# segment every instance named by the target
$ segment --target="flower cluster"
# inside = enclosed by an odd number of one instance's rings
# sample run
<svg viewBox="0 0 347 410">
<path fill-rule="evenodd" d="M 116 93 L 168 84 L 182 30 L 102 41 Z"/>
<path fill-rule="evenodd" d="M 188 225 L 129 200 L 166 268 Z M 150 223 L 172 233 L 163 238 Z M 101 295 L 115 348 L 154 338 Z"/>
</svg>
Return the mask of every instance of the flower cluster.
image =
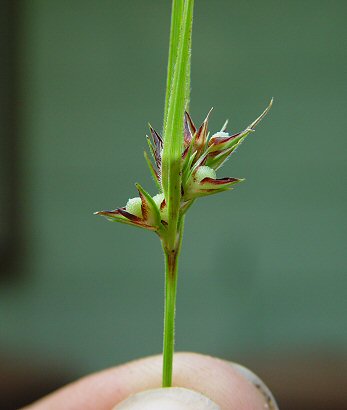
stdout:
<svg viewBox="0 0 347 410">
<path fill-rule="evenodd" d="M 209 139 L 208 123 L 210 111 L 198 129 L 195 125 L 187 111 L 184 116 L 184 133 L 181 172 L 181 216 L 185 213 L 196 198 L 233 189 L 233 186 L 243 181 L 243 179 L 229 177 L 221 178 L 216 178 L 216 172 L 250 133 L 254 131 L 255 127 L 264 117 L 272 106 L 272 99 L 270 104 L 260 116 L 243 131 L 232 135 L 226 132 L 227 121 L 220 131 L 214 134 Z M 130 198 L 125 207 L 118 208 L 114 210 L 96 212 L 95 214 L 105 216 L 110 220 L 145 228 L 156 232 L 160 235 L 164 233 L 168 223 L 168 210 L 161 184 L 161 176 L 163 140 L 159 134 L 150 126 L 150 137 L 147 136 L 147 141 L 154 163 L 150 159 L 145 151 L 145 157 L 153 177 L 160 192 L 153 197 L 138 184 L 136 186 L 140 197 Z"/>
</svg>

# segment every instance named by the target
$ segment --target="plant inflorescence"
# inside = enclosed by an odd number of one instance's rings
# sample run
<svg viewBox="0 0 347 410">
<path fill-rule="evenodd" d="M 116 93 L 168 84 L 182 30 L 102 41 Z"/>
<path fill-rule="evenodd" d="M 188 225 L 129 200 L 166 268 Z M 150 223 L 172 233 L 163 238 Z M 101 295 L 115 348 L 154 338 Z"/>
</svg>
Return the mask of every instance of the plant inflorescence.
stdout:
<svg viewBox="0 0 347 410">
<path fill-rule="evenodd" d="M 174 331 L 178 262 L 182 239 L 185 214 L 197 198 L 230 190 L 244 179 L 231 177 L 217 178 L 216 172 L 235 151 L 267 113 L 272 105 L 272 99 L 269 105 L 259 117 L 242 131 L 231 135 L 226 131 L 227 121 L 218 132 L 210 136 L 208 129 L 209 112 L 199 128 L 195 125 L 188 111 L 190 94 L 190 74 L 191 40 L 194 0 L 173 0 L 171 22 L 171 27 L 163 131 L 162 136 L 150 126 L 150 136 L 147 140 L 152 161 L 146 151 L 145 158 L 158 190 L 157 195 L 151 196 L 140 184 L 136 184 L 139 196 L 128 200 L 125 206 L 116 209 L 95 212 L 111 221 L 118 222 L 142 228 L 155 232 L 160 238 L 165 257 L 165 299 L 163 361 L 163 387 L 169 387 L 172 383 L 172 367 L 174 347 Z"/>
</svg>

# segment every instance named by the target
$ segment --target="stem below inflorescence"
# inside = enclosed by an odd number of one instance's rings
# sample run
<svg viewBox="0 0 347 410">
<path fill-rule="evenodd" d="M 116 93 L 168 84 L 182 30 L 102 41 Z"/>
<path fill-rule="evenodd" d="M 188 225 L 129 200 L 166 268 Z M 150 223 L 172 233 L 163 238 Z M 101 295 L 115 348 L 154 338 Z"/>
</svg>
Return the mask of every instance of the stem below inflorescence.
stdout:
<svg viewBox="0 0 347 410">
<path fill-rule="evenodd" d="M 182 220 L 180 224 L 179 235 L 176 247 L 174 251 L 170 251 L 163 242 L 163 248 L 165 256 L 165 300 L 164 323 L 163 350 L 163 363 L 162 386 L 165 387 L 171 387 L 172 383 L 173 356 L 174 350 L 175 317 L 176 301 L 176 295 L 178 271 L 178 259 L 180 252 L 182 240 L 184 221 Z"/>
<path fill-rule="evenodd" d="M 176 295 L 177 281 L 177 255 L 172 253 L 165 255 L 166 262 L 165 283 L 165 302 L 164 325 L 163 352 L 163 363 L 162 386 L 165 387 L 171 387 L 172 383 L 172 371 L 174 347 L 174 335 Z"/>
</svg>

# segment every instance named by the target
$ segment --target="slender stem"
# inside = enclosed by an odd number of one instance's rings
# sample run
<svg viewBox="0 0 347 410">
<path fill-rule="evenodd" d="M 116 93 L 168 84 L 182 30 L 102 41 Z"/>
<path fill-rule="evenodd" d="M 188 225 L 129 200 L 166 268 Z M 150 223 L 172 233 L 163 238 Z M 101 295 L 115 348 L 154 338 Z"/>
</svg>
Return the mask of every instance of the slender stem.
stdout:
<svg viewBox="0 0 347 410">
<path fill-rule="evenodd" d="M 163 241 L 163 248 L 165 256 L 165 300 L 164 323 L 163 352 L 163 362 L 162 385 L 164 387 L 171 387 L 172 383 L 173 357 L 174 352 L 175 330 L 175 318 L 176 296 L 178 272 L 178 259 L 180 252 L 183 234 L 184 219 L 183 218 L 180 224 L 179 237 L 176 248 L 174 251 L 168 249 Z"/>
<path fill-rule="evenodd" d="M 167 204 L 170 221 L 168 228 L 171 239 L 171 246 L 176 239 L 177 225 L 179 214 L 181 198 L 181 156 L 183 148 L 183 124 L 184 110 L 189 98 L 188 94 L 187 79 L 190 74 L 190 50 L 194 0 L 186 0 L 183 7 L 180 22 L 180 36 L 176 53 L 176 59 L 171 81 L 171 88 L 167 90 L 167 97 L 169 95 L 166 120 L 164 122 L 164 144 L 162 156 L 161 180 Z"/>
<path fill-rule="evenodd" d="M 171 24 L 170 47 L 169 53 L 167 86 L 165 103 L 164 122 L 164 142 L 161 166 L 161 182 L 168 209 L 168 217 L 166 233 L 162 239 L 162 243 L 165 256 L 165 302 L 164 325 L 163 354 L 163 387 L 170 387 L 172 383 L 172 376 L 174 345 L 174 334 L 178 260 L 181 246 L 183 231 L 183 218 L 181 212 L 182 194 L 181 185 L 183 138 L 183 126 L 184 110 L 189 105 L 190 81 L 191 37 L 193 14 L 194 0 L 173 0 Z"/>
<path fill-rule="evenodd" d="M 168 109 L 170 96 L 172 88 L 172 84 L 174 69 L 176 61 L 181 29 L 181 23 L 184 1 L 185 0 L 173 0 L 172 4 L 170 36 L 167 75 L 166 91 L 164 113 L 164 124 L 163 129 L 165 129 L 166 125 Z"/>
<path fill-rule="evenodd" d="M 176 292 L 177 286 L 177 255 L 172 253 L 167 252 L 165 256 L 166 261 L 165 265 L 165 302 L 164 325 L 163 352 L 163 362 L 162 385 L 164 387 L 171 387 L 172 383 L 172 371 L 173 363 L 174 343 L 175 321 Z"/>
</svg>

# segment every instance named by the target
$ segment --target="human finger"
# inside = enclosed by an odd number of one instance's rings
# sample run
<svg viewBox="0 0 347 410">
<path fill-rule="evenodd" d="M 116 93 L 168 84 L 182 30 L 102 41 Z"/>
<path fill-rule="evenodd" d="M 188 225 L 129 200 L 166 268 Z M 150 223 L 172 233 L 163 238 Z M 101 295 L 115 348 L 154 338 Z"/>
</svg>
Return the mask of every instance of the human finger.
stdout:
<svg viewBox="0 0 347 410">
<path fill-rule="evenodd" d="M 159 355 L 138 360 L 85 377 L 67 386 L 29 406 L 26 410 L 57 410 L 63 408 L 67 410 L 109 410 L 132 394 L 152 389 L 159 388 L 161 384 L 162 356 Z M 251 380 L 239 366 L 213 357 L 192 353 L 177 353 L 174 357 L 174 364 L 173 385 L 187 388 L 200 393 L 209 398 L 223 409 L 228 410 L 238 409 L 236 410 L 277 409 L 275 402 L 263 389 L 258 387 L 264 384 L 260 381 Z"/>
</svg>

